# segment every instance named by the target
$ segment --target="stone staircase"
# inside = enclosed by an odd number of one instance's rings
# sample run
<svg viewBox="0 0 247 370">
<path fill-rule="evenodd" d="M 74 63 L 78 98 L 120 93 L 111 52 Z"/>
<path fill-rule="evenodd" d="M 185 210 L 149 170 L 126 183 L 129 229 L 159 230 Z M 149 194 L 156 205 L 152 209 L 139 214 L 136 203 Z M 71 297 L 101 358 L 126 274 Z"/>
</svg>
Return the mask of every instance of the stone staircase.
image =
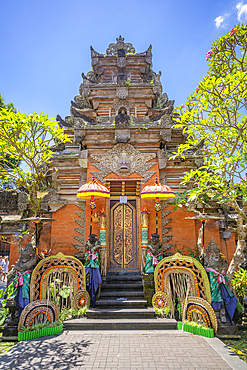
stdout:
<svg viewBox="0 0 247 370">
<path fill-rule="evenodd" d="M 154 308 L 147 308 L 147 302 L 144 297 L 142 277 L 140 272 L 108 272 L 102 283 L 100 298 L 96 303 L 97 308 L 88 310 L 85 318 L 70 320 L 64 322 L 65 329 L 72 330 L 96 330 L 103 329 L 107 330 L 116 329 L 114 330 L 133 329 L 147 330 L 156 329 L 176 329 L 176 320 L 159 318 L 156 318 Z"/>
</svg>

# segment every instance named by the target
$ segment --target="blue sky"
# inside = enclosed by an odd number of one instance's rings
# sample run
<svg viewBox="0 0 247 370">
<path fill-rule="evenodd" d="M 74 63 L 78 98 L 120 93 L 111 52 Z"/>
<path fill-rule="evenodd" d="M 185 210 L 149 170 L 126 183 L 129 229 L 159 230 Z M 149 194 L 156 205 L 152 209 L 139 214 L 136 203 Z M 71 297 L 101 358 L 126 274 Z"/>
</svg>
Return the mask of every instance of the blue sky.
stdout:
<svg viewBox="0 0 247 370">
<path fill-rule="evenodd" d="M 122 1 L 102 0 L 10 0 L 1 2 L 0 27 L 1 46 L 0 69 L 0 91 L 6 103 L 13 102 L 16 108 L 23 113 L 43 112 L 52 117 L 69 115 L 70 102 L 78 93 L 82 72 L 86 73 L 91 69 L 90 60 L 90 44 L 97 52 L 104 53 L 109 43 L 115 42 L 116 37 L 120 35 L 133 44 L 137 52 L 144 52 L 152 43 L 153 61 L 153 70 L 162 72 L 161 80 L 163 85 L 163 91 L 167 93 L 170 99 L 175 99 L 175 106 L 183 104 L 189 94 L 193 92 L 207 70 L 205 55 L 213 41 L 232 29 L 235 24 L 247 22 L 247 1 L 213 0 L 195 0 L 191 1 L 173 0 L 126 0 Z"/>
</svg>

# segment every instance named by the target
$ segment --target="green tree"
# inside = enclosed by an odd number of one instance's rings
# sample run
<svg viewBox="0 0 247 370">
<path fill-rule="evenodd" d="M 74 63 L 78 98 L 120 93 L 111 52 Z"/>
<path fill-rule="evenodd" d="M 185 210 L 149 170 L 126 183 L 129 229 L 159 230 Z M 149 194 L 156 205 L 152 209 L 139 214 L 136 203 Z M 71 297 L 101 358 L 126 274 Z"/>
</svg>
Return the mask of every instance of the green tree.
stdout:
<svg viewBox="0 0 247 370">
<path fill-rule="evenodd" d="M 0 109 L 4 108 L 12 111 L 12 112 L 16 113 L 16 110 L 13 104 L 14 103 L 10 103 L 6 104 L 5 105 L 4 100 L 1 94 L 0 95 Z"/>
<path fill-rule="evenodd" d="M 207 76 L 199 84 L 195 91 L 187 100 L 186 104 L 176 109 L 174 117 L 177 123 L 175 127 L 182 127 L 187 137 L 185 143 L 179 146 L 178 150 L 173 157 L 185 157 L 189 152 L 200 154 L 205 161 L 199 168 L 192 170 L 183 177 L 183 184 L 193 183 L 193 188 L 187 191 L 186 196 L 181 197 L 180 201 L 192 203 L 201 202 L 205 204 L 215 202 L 226 204 L 234 209 L 238 216 L 236 228 L 236 233 L 238 238 L 236 251 L 227 272 L 229 278 L 231 279 L 236 268 L 243 258 L 242 253 L 246 245 L 247 227 L 247 181 L 246 177 L 247 163 L 247 118 L 246 114 L 247 102 L 247 26 L 238 24 L 229 33 L 212 43 L 211 50 L 205 55 L 209 65 Z"/>
<path fill-rule="evenodd" d="M 5 104 L 2 96 L 0 93 L 0 111 L 3 108 L 10 110 L 15 113 L 16 113 L 16 110 L 13 104 L 14 103 L 11 103 Z M 16 165 L 16 161 L 11 158 L 10 157 L 10 156 L 6 154 L 2 163 L 4 165 L 8 164 L 8 168 L 10 168 Z"/>
<path fill-rule="evenodd" d="M 25 190 L 29 195 L 29 199 L 31 206 L 32 212 L 35 216 L 39 214 L 39 206 L 38 191 L 43 184 L 50 170 L 50 165 L 53 154 L 51 147 L 55 141 L 60 142 L 70 141 L 68 137 L 59 126 L 54 119 L 49 119 L 47 115 L 34 113 L 30 115 L 21 113 L 12 109 L 0 108 L 0 183 L 13 182 L 17 188 Z M 21 161 L 22 165 L 18 166 Z"/>
</svg>

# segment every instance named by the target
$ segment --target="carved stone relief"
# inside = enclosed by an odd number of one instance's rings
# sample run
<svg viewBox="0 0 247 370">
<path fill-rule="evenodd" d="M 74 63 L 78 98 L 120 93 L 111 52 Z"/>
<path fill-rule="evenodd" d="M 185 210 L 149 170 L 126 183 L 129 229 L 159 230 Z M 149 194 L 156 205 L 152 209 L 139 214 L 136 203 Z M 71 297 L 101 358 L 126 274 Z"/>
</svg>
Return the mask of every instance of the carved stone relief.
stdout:
<svg viewBox="0 0 247 370">
<path fill-rule="evenodd" d="M 4 212 L 5 213 L 9 213 L 12 211 L 17 211 L 18 209 L 18 193 L 14 190 L 10 189 L 8 190 L 4 190 L 0 191 L 0 210 Z"/>
<path fill-rule="evenodd" d="M 86 134 L 86 130 L 82 129 L 79 129 L 75 128 L 74 133 L 74 142 L 80 142 L 85 138 Z"/>
<path fill-rule="evenodd" d="M 161 129 L 160 131 L 160 135 L 163 140 L 167 142 L 171 142 L 171 129 Z"/>
<path fill-rule="evenodd" d="M 167 175 L 165 171 L 160 171 L 159 178 L 159 180 L 162 185 L 166 185 L 167 183 Z"/>
<path fill-rule="evenodd" d="M 118 87 L 116 90 L 116 94 L 119 99 L 126 99 L 128 95 L 128 88 L 126 87 Z"/>
<path fill-rule="evenodd" d="M 81 150 L 80 152 L 80 156 L 78 160 L 79 164 L 79 166 L 86 169 L 88 164 L 88 150 Z"/>
<path fill-rule="evenodd" d="M 159 169 L 162 169 L 166 167 L 168 161 L 168 157 L 166 153 L 167 152 L 161 149 L 158 149 L 158 157 Z"/>
<path fill-rule="evenodd" d="M 57 211 L 67 204 L 67 200 L 63 199 L 61 199 L 60 195 L 57 193 L 55 189 L 50 189 L 48 194 L 46 194 L 43 198 L 41 202 L 41 208 L 52 213 Z"/>
<path fill-rule="evenodd" d="M 117 62 L 117 66 L 121 68 L 126 67 L 126 59 L 125 55 L 124 57 L 119 57 L 118 55 Z"/>
<path fill-rule="evenodd" d="M 20 192 L 18 195 L 18 211 L 21 212 L 25 211 L 27 208 L 28 198 L 28 194 L 24 192 Z"/>
<path fill-rule="evenodd" d="M 80 173 L 79 182 L 79 187 L 80 187 L 87 182 L 87 171 L 84 171 Z"/>
<path fill-rule="evenodd" d="M 93 165 L 101 171 L 95 171 L 91 173 L 101 181 L 105 182 L 103 179 L 108 175 L 113 172 L 119 176 L 128 176 L 135 172 L 143 177 L 142 183 L 144 183 L 151 178 L 155 171 L 147 171 L 154 166 L 155 162 L 147 163 L 152 159 L 153 159 L 157 156 L 153 153 L 147 154 L 148 153 L 143 153 L 137 150 L 130 144 L 119 143 L 110 150 L 103 154 L 91 154 L 92 159 L 96 161 Z"/>
<path fill-rule="evenodd" d="M 77 201 L 76 204 L 81 210 L 82 211 L 78 211 L 74 212 L 82 219 L 76 219 L 75 222 L 81 227 L 78 227 L 74 228 L 75 231 L 81 235 L 75 235 L 74 238 L 81 244 L 74 244 L 74 247 L 80 251 L 80 252 L 84 252 L 85 240 L 85 224 L 86 206 L 86 202 L 84 201 Z"/>
<path fill-rule="evenodd" d="M 122 107 L 126 109 L 128 115 L 130 114 L 130 110 L 133 106 L 131 102 L 124 100 L 117 100 L 119 101 L 115 101 L 112 105 L 112 107 L 115 111 L 115 115 L 117 115 L 119 111 L 120 108 Z"/>
<path fill-rule="evenodd" d="M 106 54 L 108 55 L 112 55 L 113 56 L 118 54 L 118 50 L 122 50 L 121 49 L 125 51 L 125 53 L 135 53 L 135 49 L 131 43 L 125 43 L 123 38 L 120 35 L 119 38 L 116 38 L 117 43 L 111 43 L 106 50 Z"/>
<path fill-rule="evenodd" d="M 126 129 L 125 130 L 121 129 L 116 129 L 115 132 L 115 140 L 119 143 L 127 143 L 130 139 L 130 130 Z"/>
<path fill-rule="evenodd" d="M 174 244 L 169 243 L 168 245 L 168 241 L 174 236 L 172 235 L 168 235 L 166 234 L 172 230 L 172 227 L 167 227 L 166 225 L 170 223 L 173 220 L 170 218 L 166 218 L 171 212 L 171 210 L 166 210 L 166 209 L 168 205 L 166 201 L 161 201 L 161 216 L 162 234 L 162 242 L 165 249 L 166 250 L 170 249 L 173 245 Z"/>
</svg>

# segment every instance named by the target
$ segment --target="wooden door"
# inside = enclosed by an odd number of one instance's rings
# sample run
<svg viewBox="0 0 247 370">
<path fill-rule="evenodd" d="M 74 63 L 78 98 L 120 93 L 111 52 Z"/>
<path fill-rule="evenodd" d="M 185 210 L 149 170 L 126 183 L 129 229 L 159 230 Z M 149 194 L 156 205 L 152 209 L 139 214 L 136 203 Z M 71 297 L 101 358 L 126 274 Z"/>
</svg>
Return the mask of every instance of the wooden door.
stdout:
<svg viewBox="0 0 247 370">
<path fill-rule="evenodd" d="M 111 229 L 110 238 L 111 243 L 110 248 L 110 270 L 137 270 L 137 234 L 136 219 L 137 221 L 136 212 L 136 200 L 130 200 L 126 203 L 121 203 L 117 201 L 112 200 L 110 203 L 110 231 Z"/>
</svg>

